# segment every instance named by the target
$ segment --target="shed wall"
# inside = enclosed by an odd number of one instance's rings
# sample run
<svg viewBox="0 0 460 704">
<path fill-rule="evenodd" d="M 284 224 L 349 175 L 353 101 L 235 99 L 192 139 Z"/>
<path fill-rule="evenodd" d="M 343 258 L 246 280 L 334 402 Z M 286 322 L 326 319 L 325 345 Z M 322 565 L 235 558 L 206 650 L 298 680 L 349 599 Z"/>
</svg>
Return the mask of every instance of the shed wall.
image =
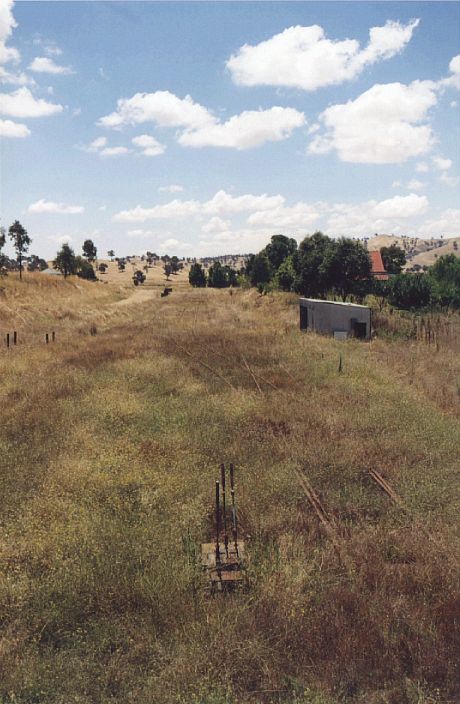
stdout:
<svg viewBox="0 0 460 704">
<path fill-rule="evenodd" d="M 354 323 L 364 323 L 367 328 L 363 339 L 370 339 L 371 327 L 371 312 L 369 308 L 363 306 L 343 305 L 332 302 L 322 301 L 315 301 L 308 299 L 300 299 L 301 322 L 300 329 L 309 329 L 320 333 L 333 334 L 336 332 L 344 332 L 348 335 L 354 335 Z"/>
</svg>

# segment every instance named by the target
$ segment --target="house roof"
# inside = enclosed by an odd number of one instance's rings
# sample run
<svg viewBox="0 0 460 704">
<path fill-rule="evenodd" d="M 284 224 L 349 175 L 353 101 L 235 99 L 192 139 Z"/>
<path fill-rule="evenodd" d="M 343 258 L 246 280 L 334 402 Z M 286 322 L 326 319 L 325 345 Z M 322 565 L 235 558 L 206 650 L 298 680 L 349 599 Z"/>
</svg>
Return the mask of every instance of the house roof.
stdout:
<svg viewBox="0 0 460 704">
<path fill-rule="evenodd" d="M 379 251 L 370 251 L 369 254 L 371 261 L 371 273 L 374 278 L 380 280 L 388 280 L 389 276 L 385 268 L 381 254 Z"/>
</svg>

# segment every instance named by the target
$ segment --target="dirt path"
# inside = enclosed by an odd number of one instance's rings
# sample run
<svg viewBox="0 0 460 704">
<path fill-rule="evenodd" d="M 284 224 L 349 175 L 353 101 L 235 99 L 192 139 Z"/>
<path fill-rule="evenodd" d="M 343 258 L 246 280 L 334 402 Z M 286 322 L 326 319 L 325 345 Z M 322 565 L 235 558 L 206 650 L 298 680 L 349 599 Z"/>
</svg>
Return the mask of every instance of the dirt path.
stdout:
<svg viewBox="0 0 460 704">
<path fill-rule="evenodd" d="M 133 288 L 132 292 L 125 298 L 121 300 L 115 302 L 110 305 L 114 306 L 124 306 L 136 303 L 141 303 L 150 300 L 159 296 L 159 290 L 156 288 L 148 288 L 136 287 L 138 288 Z"/>
</svg>

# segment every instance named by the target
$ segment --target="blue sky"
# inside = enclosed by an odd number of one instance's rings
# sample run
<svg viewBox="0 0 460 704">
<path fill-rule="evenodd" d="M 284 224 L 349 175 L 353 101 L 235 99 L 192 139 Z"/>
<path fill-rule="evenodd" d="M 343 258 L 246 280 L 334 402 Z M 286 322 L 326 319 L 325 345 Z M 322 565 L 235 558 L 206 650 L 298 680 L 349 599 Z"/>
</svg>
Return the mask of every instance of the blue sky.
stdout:
<svg viewBox="0 0 460 704">
<path fill-rule="evenodd" d="M 1 223 L 7 227 L 18 218 L 33 237 L 33 251 L 50 258 L 65 240 L 79 252 L 84 238 L 93 238 L 101 253 L 113 247 L 119 255 L 149 250 L 185 256 L 258 251 L 276 231 L 300 238 L 319 229 L 333 236 L 368 236 L 377 232 L 435 237 L 460 235 L 459 137 L 460 71 L 460 4 L 455 2 L 293 2 L 162 2 L 16 2 L 0 0 L 0 55 Z"/>
</svg>

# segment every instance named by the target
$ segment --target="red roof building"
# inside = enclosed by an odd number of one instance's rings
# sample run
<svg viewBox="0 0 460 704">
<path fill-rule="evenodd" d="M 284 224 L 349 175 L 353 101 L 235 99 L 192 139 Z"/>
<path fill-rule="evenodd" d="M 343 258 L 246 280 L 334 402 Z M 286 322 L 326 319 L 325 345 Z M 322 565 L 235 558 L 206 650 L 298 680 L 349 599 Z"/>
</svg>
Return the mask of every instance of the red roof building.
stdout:
<svg viewBox="0 0 460 704">
<path fill-rule="evenodd" d="M 369 254 L 371 261 L 372 266 L 371 269 L 371 274 L 375 279 L 380 280 L 389 280 L 389 275 L 386 270 L 382 258 L 380 251 L 370 251 Z"/>
</svg>

